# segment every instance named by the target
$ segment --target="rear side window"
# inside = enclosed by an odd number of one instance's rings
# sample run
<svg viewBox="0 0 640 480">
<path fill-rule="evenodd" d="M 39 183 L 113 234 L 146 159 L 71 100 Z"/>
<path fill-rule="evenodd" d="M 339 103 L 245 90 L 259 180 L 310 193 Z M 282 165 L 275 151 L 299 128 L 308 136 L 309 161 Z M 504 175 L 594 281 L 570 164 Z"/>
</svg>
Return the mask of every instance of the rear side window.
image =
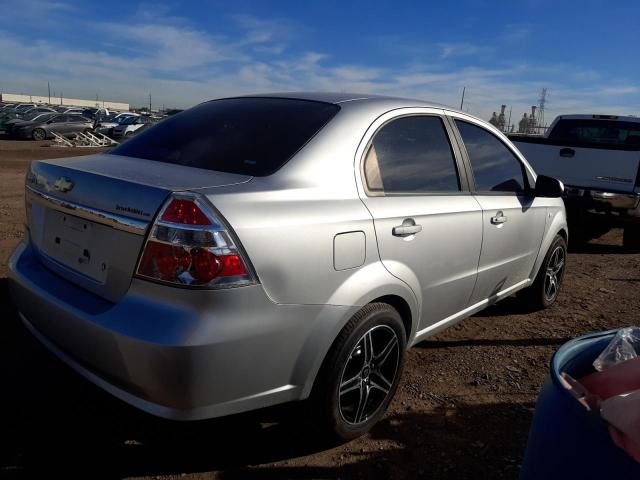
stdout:
<svg viewBox="0 0 640 480">
<path fill-rule="evenodd" d="M 409 116 L 394 120 L 382 127 L 375 135 L 365 158 L 364 170 L 368 189 L 373 192 L 408 194 L 419 194 L 441 192 L 453 192 L 461 190 L 454 157 L 445 128 L 441 119 L 436 116 Z"/>
<path fill-rule="evenodd" d="M 113 150 L 109 153 L 211 170 L 255 176 L 266 176 L 278 170 L 324 126 L 340 110 L 337 105 L 305 100 L 274 98 L 236 98 L 207 102 L 176 115 L 169 117 Z"/>
<path fill-rule="evenodd" d="M 514 154 L 494 135 L 481 127 L 462 121 L 454 120 L 461 135 L 468 154 L 476 184 L 476 190 L 483 192 L 524 192 L 526 186 L 522 164 Z"/>
<path fill-rule="evenodd" d="M 549 139 L 571 142 L 598 144 L 633 145 L 640 145 L 640 123 L 605 120 L 593 120 L 585 119 L 583 120 L 560 120 L 549 134 Z"/>
</svg>

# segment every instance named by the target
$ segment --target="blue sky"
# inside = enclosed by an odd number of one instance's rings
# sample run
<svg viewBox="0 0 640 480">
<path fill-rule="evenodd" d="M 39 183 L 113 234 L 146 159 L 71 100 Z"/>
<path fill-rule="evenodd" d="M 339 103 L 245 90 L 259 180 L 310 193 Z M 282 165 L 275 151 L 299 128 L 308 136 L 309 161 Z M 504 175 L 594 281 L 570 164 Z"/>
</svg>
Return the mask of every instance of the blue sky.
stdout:
<svg viewBox="0 0 640 480">
<path fill-rule="evenodd" d="M 513 119 L 518 119 L 537 99 L 540 88 L 548 87 L 547 119 L 558 113 L 640 114 L 640 1 L 457 1 L 385 2 L 371 1 L 273 2 L 245 1 L 163 1 L 159 2 L 0 0 L 0 92 L 46 94 L 48 79 L 54 91 L 69 97 L 108 99 L 144 106 L 151 92 L 154 104 L 185 108 L 204 100 L 242 93 L 297 90 L 332 90 L 410 96 L 458 106 L 463 86 L 467 86 L 465 110 L 486 118 L 503 103 L 513 107 Z"/>
</svg>

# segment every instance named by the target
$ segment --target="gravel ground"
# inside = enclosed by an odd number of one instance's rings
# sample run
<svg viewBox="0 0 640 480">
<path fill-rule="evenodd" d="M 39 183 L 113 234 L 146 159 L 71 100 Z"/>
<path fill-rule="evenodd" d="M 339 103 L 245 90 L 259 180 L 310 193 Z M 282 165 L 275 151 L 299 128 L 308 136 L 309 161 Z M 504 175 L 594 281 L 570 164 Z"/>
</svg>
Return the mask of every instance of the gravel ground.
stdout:
<svg viewBox="0 0 640 480">
<path fill-rule="evenodd" d="M 45 143 L 0 140 L 0 406 L 0 477 L 27 478 L 37 473 L 88 478 L 294 478 L 298 479 L 345 478 L 516 479 L 536 399 L 554 350 L 568 339 L 585 333 L 639 323 L 640 254 L 626 254 L 621 247 L 621 232 L 616 230 L 569 254 L 566 280 L 557 305 L 545 312 L 524 312 L 512 297 L 415 346 L 409 353 L 401 385 L 385 419 L 369 435 L 336 448 L 319 443 L 297 419 L 298 407 L 291 405 L 225 419 L 191 423 L 179 423 L 158 419 L 137 411 L 83 380 L 41 347 L 23 328 L 7 294 L 6 259 L 22 233 L 24 172 L 31 160 L 82 154 L 87 150 L 48 147 Z"/>
</svg>

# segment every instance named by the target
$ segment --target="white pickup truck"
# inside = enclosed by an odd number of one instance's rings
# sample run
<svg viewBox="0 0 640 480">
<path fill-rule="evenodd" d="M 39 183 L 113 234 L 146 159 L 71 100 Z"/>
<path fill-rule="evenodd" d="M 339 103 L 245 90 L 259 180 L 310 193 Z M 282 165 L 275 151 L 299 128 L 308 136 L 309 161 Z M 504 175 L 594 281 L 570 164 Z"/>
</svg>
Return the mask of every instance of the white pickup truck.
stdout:
<svg viewBox="0 0 640 480">
<path fill-rule="evenodd" d="M 599 236 L 614 227 L 624 227 L 623 243 L 626 248 L 636 250 L 640 248 L 640 118 L 606 115 L 563 115 L 556 118 L 544 137 L 513 135 L 508 136 L 538 173 L 557 178 L 565 184 L 565 202 L 573 238 L 585 240 Z"/>
</svg>

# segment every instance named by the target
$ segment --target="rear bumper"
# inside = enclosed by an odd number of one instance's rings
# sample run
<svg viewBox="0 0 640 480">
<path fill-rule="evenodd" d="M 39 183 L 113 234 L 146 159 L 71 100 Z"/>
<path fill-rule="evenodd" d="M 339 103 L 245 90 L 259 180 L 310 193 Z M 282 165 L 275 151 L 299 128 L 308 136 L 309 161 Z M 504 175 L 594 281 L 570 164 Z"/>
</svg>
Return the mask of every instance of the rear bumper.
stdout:
<svg viewBox="0 0 640 480">
<path fill-rule="evenodd" d="M 190 290 L 163 286 L 134 279 L 128 293 L 116 303 L 111 303 L 70 283 L 46 269 L 28 243 L 20 243 L 10 259 L 10 290 L 24 323 L 35 336 L 56 355 L 88 379 L 115 396 L 138 408 L 158 416 L 179 420 L 193 420 L 222 416 L 303 398 L 308 394 L 320 362 L 328 348 L 326 329 L 338 324 L 349 311 L 348 307 L 295 305 L 277 305 L 270 301 L 260 285 L 214 291 Z"/>
<path fill-rule="evenodd" d="M 579 187 L 567 186 L 565 192 L 565 201 L 569 217 L 583 216 L 587 214 L 590 218 L 599 217 L 603 222 L 607 222 L 614 226 L 624 226 L 630 224 L 640 224 L 640 194 L 634 193 L 611 192 L 607 191 L 586 189 Z"/>
</svg>

